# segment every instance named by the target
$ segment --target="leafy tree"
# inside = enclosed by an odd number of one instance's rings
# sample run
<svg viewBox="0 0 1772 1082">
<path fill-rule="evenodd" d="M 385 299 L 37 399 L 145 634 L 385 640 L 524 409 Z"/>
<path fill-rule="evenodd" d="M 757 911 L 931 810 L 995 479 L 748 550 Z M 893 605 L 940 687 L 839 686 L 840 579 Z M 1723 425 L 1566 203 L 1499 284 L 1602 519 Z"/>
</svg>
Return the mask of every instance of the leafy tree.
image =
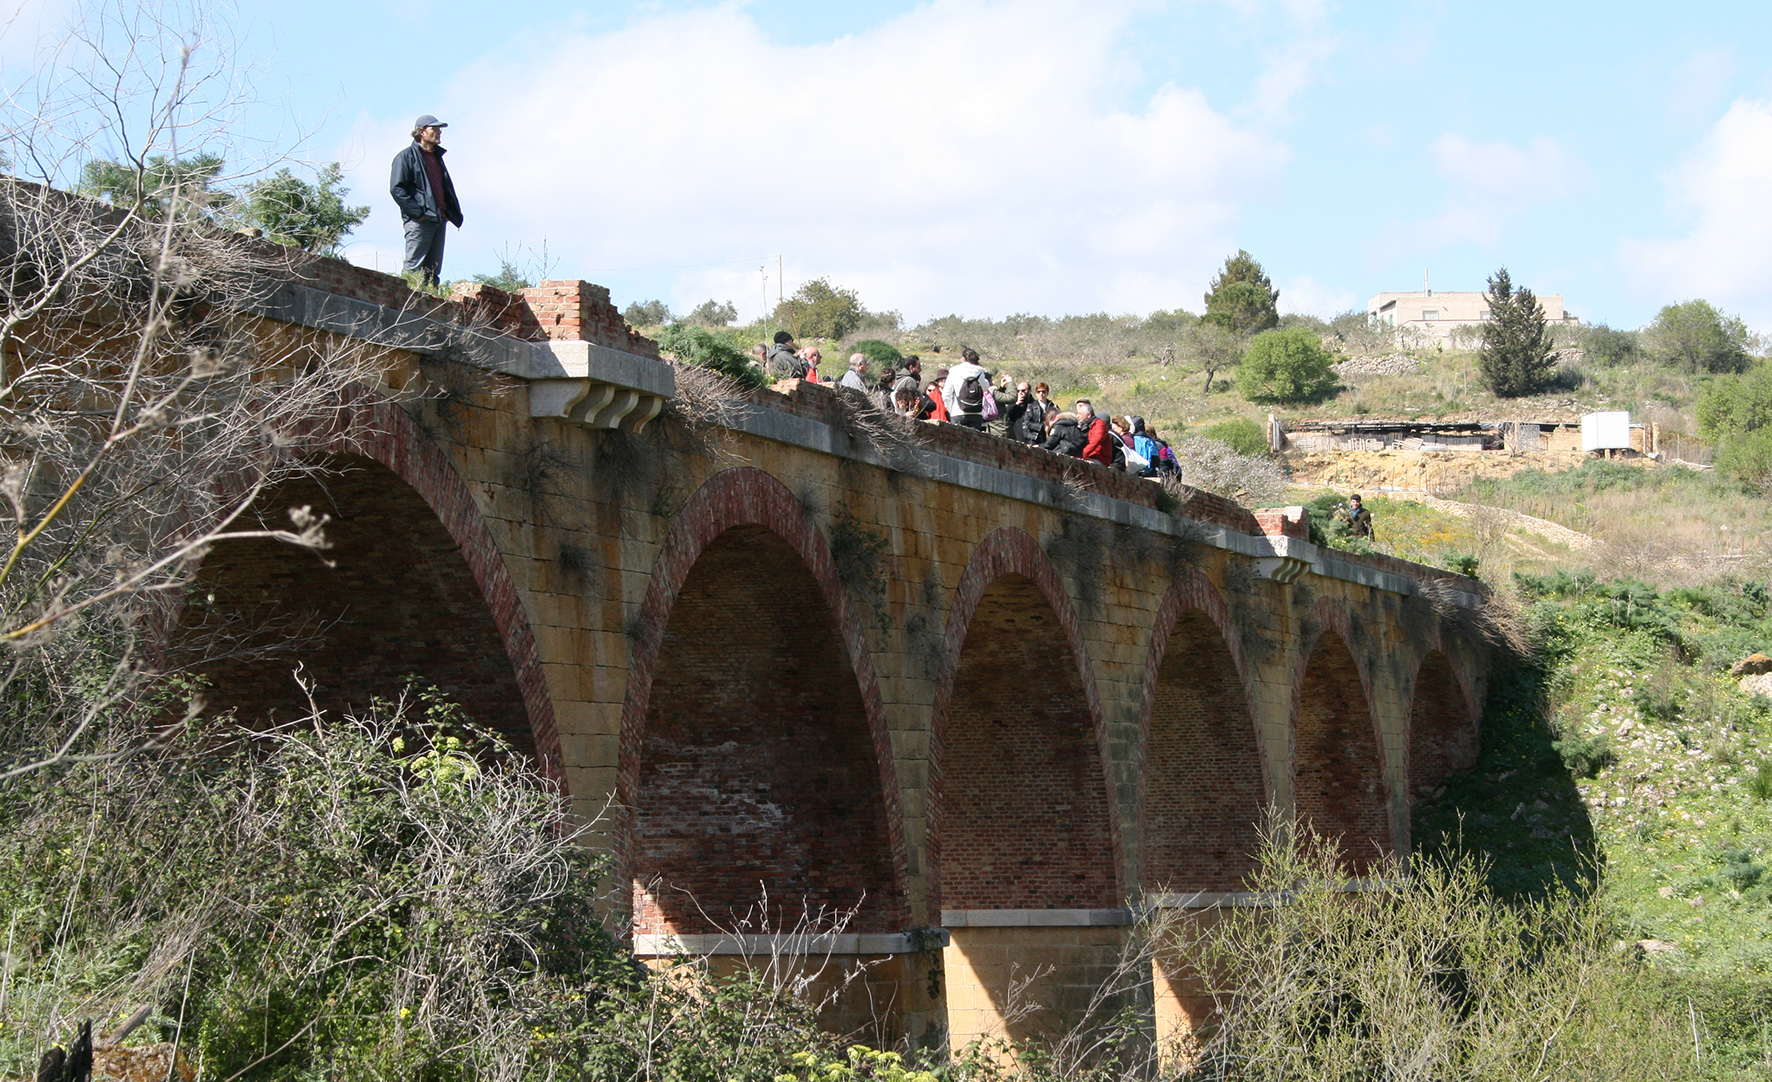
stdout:
<svg viewBox="0 0 1772 1082">
<path fill-rule="evenodd" d="M 791 329 L 797 338 L 815 338 L 840 339 L 856 328 L 867 314 L 857 294 L 853 291 L 832 286 L 826 278 L 817 278 L 802 285 L 793 296 L 779 305 L 774 314 L 774 321 Z"/>
<path fill-rule="evenodd" d="M 1615 367 L 1635 362 L 1642 354 L 1642 346 L 1638 332 L 1612 329 L 1604 323 L 1584 328 L 1579 337 L 1579 343 L 1585 352 L 1586 358 L 1599 366 Z"/>
<path fill-rule="evenodd" d="M 1510 398 L 1537 393 L 1547 385 L 1554 371 L 1553 346 L 1547 329 L 1544 311 L 1529 288 L 1514 288 L 1508 270 L 1503 266 L 1488 282 L 1487 298 L 1492 318 L 1483 325 L 1482 344 L 1478 359 L 1481 375 L 1488 388 L 1499 397 Z"/>
<path fill-rule="evenodd" d="M 138 206 L 145 217 L 161 221 L 176 202 L 185 216 L 214 219 L 232 208 L 236 198 L 232 194 L 212 188 L 224 164 L 223 157 L 209 153 L 199 153 L 179 158 L 164 154 L 150 156 L 143 165 L 101 159 L 85 162 L 75 189 L 79 194 L 104 200 L 118 207 L 129 208 Z"/>
<path fill-rule="evenodd" d="M 897 348 L 882 340 L 876 339 L 867 339 L 856 342 L 852 347 L 853 351 L 865 354 L 875 366 L 889 365 L 896 366 L 904 360 L 903 355 Z"/>
<path fill-rule="evenodd" d="M 709 299 L 693 309 L 684 320 L 689 323 L 709 327 L 724 327 L 733 323 L 738 317 L 736 306 L 730 301 L 722 303 Z"/>
<path fill-rule="evenodd" d="M 624 318 L 630 326 L 662 326 L 673 321 L 673 316 L 668 306 L 661 300 L 631 303 L 624 311 Z"/>
<path fill-rule="evenodd" d="M 483 273 L 475 274 L 472 279 L 480 284 L 489 286 L 510 293 L 532 287 L 533 283 L 522 273 L 521 269 L 507 259 L 500 259 L 501 268 L 499 273 L 490 275 Z"/>
<path fill-rule="evenodd" d="M 1224 266 L 1211 283 L 1210 291 L 1204 296 L 1207 311 L 1202 320 L 1214 322 L 1242 338 L 1274 328 L 1280 323 L 1277 308 L 1278 292 L 1259 263 L 1246 251 L 1241 250 L 1226 259 Z"/>
<path fill-rule="evenodd" d="M 1322 347 L 1318 335 L 1304 328 L 1266 330 L 1254 337 L 1238 368 L 1237 379 L 1240 392 L 1251 401 L 1292 402 L 1317 400 L 1329 394 L 1337 384 L 1331 368 L 1332 356 Z"/>
<path fill-rule="evenodd" d="M 1735 373 L 1745 371 L 1750 363 L 1748 352 L 1749 333 L 1745 324 L 1738 318 L 1726 315 L 1703 299 L 1663 307 L 1644 333 L 1649 350 L 1658 361 L 1694 372 Z"/>
<path fill-rule="evenodd" d="M 1702 389 L 1696 408 L 1700 436 L 1716 445 L 1718 468 L 1764 491 L 1772 488 L 1772 364 L 1762 363 L 1746 373 L 1709 381 Z"/>
<path fill-rule="evenodd" d="M 334 253 L 345 237 L 370 214 L 370 206 L 348 206 L 344 201 L 350 190 L 343 186 L 341 166 L 335 162 L 320 169 L 313 184 L 303 180 L 286 168 L 249 188 L 245 200 L 244 217 L 259 228 L 273 241 L 313 252 Z"/>
</svg>

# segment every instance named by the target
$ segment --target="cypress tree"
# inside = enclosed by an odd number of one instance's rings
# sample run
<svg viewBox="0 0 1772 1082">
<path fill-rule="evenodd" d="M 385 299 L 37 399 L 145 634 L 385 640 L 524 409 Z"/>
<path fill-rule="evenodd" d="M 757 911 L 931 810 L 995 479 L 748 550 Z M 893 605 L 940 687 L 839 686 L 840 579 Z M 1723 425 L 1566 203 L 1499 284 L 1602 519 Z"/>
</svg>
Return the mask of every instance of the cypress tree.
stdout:
<svg viewBox="0 0 1772 1082">
<path fill-rule="evenodd" d="M 1227 258 L 1219 274 L 1212 280 L 1210 290 L 1204 297 L 1207 312 L 1202 321 L 1218 324 L 1242 339 L 1277 326 L 1279 321 L 1277 306 L 1278 292 L 1258 261 L 1245 250 Z"/>
<path fill-rule="evenodd" d="M 1537 393 L 1547 385 L 1555 366 L 1545 313 L 1530 289 L 1513 287 L 1508 271 L 1504 266 L 1488 282 L 1487 297 L 1491 318 L 1483 327 L 1479 364 L 1483 381 L 1497 397 L 1511 398 Z"/>
</svg>

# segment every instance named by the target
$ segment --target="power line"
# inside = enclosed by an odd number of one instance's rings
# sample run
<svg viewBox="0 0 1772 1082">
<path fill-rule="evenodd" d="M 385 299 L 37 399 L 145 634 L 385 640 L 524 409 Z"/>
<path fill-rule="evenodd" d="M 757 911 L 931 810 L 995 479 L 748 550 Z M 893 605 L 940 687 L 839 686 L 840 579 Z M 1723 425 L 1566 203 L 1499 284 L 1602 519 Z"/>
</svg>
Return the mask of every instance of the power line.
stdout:
<svg viewBox="0 0 1772 1082">
<path fill-rule="evenodd" d="M 592 268 L 583 273 L 591 274 L 634 273 L 632 272 L 689 269 L 766 261 L 767 256 L 763 256 L 683 265 L 630 267 L 622 268 Z"/>
</svg>

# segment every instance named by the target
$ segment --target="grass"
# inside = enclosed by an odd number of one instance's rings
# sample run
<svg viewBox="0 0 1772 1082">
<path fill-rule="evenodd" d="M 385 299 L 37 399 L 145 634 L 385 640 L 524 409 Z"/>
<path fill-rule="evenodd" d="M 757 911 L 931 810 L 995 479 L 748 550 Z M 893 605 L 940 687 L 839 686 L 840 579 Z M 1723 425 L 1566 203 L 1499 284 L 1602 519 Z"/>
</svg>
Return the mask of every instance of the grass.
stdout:
<svg viewBox="0 0 1772 1082">
<path fill-rule="evenodd" d="M 1554 521 L 1606 542 L 1605 548 L 1576 559 L 1572 566 L 1587 566 L 1603 576 L 1632 576 L 1676 584 L 1697 584 L 1728 577 L 1764 576 L 1772 567 L 1766 555 L 1772 539 L 1772 504 L 1724 477 L 1683 467 L 1656 468 L 1590 459 L 1576 469 L 1557 473 L 1530 470 L 1505 478 L 1478 479 L 1451 495 L 1452 499 L 1510 509 Z"/>
<path fill-rule="evenodd" d="M 1501 889 L 1530 895 L 1551 881 L 1599 883 L 1617 914 L 1621 937 L 1673 945 L 1661 964 L 1673 971 L 1729 978 L 1772 974 L 1772 805 L 1772 703 L 1743 693 L 1726 671 L 1731 661 L 1772 640 L 1772 605 L 1764 588 L 1752 582 L 1663 590 L 1637 583 L 1566 574 L 1521 580 L 1540 652 L 1540 663 L 1505 674 L 1490 697 L 1482 761 L 1475 770 L 1450 780 L 1440 798 L 1417 812 L 1417 835 L 1494 855 Z"/>
</svg>

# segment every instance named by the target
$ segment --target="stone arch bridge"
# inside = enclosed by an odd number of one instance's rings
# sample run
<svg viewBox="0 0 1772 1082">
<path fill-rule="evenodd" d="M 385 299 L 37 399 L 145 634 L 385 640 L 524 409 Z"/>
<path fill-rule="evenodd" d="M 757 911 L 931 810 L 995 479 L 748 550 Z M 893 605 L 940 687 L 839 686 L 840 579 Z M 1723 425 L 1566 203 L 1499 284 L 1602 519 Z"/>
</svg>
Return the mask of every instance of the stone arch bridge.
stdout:
<svg viewBox="0 0 1772 1082">
<path fill-rule="evenodd" d="M 1016 1030 L 1009 999 L 1016 972 L 1042 974 L 1026 993 L 1062 1014 L 1110 964 L 1135 915 L 1149 907 L 1200 908 L 1234 901 L 1268 806 L 1341 837 L 1357 863 L 1408 849 L 1411 801 L 1475 758 L 1488 666 L 1476 583 L 1437 569 L 1313 547 L 1299 510 L 1253 512 L 1202 492 L 1180 500 L 1153 483 L 946 425 L 909 438 L 872 424 L 841 391 L 795 382 L 721 401 L 625 327 L 598 286 L 554 281 L 513 296 L 480 287 L 443 304 L 409 294 L 395 280 L 324 259 L 309 264 L 252 314 L 270 334 L 356 340 L 386 350 L 387 385 L 361 389 L 338 425 L 310 441 L 341 470 L 267 495 L 265 517 L 305 502 L 332 514 L 333 567 L 265 542 L 223 544 L 203 564 L 200 587 L 217 608 L 317 619 L 326 630 L 303 656 L 324 704 L 358 703 L 415 673 L 537 755 L 614 856 L 614 915 L 639 954 L 769 952 L 792 933 L 838 967 L 872 961 L 838 1010 L 840 1025 L 870 1019 L 886 1036 L 933 1042 Z M 283 713 L 301 708 L 286 663 L 223 661 L 207 665 L 216 706 Z M 1153 996 L 1159 1019 L 1186 1009 L 1159 974 Z M 809 933 L 803 919 L 840 912 L 847 921 Z"/>
</svg>

